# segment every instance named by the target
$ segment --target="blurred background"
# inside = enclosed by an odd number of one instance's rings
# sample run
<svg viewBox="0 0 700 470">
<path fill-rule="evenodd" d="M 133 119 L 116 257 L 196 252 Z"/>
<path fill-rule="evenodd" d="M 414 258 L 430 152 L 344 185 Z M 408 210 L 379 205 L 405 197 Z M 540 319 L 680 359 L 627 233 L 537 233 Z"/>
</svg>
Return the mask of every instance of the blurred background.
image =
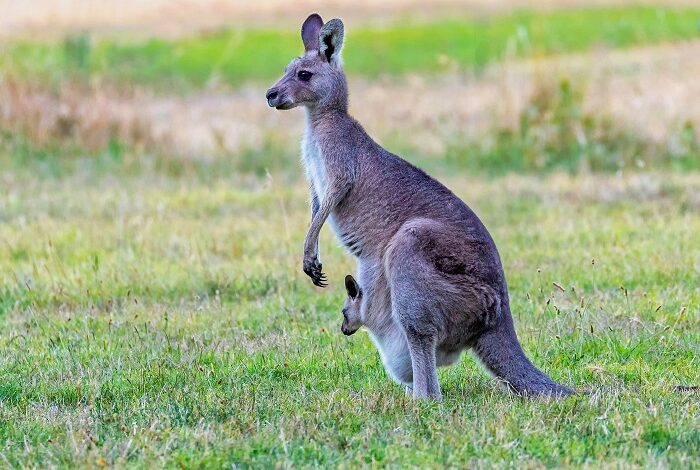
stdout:
<svg viewBox="0 0 700 470">
<path fill-rule="evenodd" d="M 347 35 L 344 59 L 351 82 L 351 111 L 380 142 L 428 169 L 461 169 L 492 174 L 559 170 L 572 173 L 653 168 L 686 170 L 700 167 L 698 131 L 700 120 L 700 7 L 692 1 L 550 0 L 542 2 L 477 0 L 421 2 L 411 0 L 299 1 L 266 0 L 247 2 L 215 0 L 143 1 L 35 0 L 31 2 L 3 1 L 0 5 L 0 150 L 16 171 L 35 166 L 39 172 L 139 170 L 155 165 L 165 171 L 227 172 L 299 174 L 296 156 L 302 121 L 301 112 L 277 113 L 265 107 L 264 90 L 280 75 L 287 62 L 302 50 L 298 29 L 308 12 L 319 11 L 326 20 L 338 15 L 345 20 Z"/>
</svg>

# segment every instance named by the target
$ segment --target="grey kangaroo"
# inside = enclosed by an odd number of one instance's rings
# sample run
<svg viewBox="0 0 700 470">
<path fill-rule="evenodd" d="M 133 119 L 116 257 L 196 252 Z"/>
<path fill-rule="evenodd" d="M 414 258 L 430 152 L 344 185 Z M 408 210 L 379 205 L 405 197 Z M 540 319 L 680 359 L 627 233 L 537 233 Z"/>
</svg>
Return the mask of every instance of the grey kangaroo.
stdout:
<svg viewBox="0 0 700 470">
<path fill-rule="evenodd" d="M 312 14 L 303 23 L 301 33 L 305 53 L 291 61 L 282 77 L 266 94 L 268 105 L 284 111 L 302 105 L 306 110 L 306 131 L 302 146 L 302 160 L 310 186 L 312 220 L 304 243 L 303 270 L 317 287 L 325 287 L 327 282 L 319 257 L 318 241 L 321 228 L 327 219 L 341 243 L 358 259 L 358 281 L 348 278 L 350 298 L 357 306 L 359 315 L 346 329 L 349 334 L 361 324 L 367 327 L 389 374 L 412 390 L 414 397 L 442 399 L 436 367 L 456 362 L 463 350 L 472 349 L 487 369 L 518 394 L 560 396 L 572 394 L 572 390 L 555 382 L 535 367 L 524 354 L 514 329 L 505 277 L 498 252 L 489 232 L 471 209 L 443 185 L 419 169 L 378 145 L 348 113 L 348 87 L 341 63 L 344 29 L 342 21 L 336 18 L 324 24 L 319 14 Z"/>
</svg>

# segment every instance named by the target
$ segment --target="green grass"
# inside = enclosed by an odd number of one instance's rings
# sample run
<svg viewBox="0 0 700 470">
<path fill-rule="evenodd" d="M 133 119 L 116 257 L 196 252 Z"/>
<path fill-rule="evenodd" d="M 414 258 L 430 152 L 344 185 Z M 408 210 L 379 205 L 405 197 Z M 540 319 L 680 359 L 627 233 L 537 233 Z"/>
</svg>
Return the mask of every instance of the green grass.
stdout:
<svg viewBox="0 0 700 470">
<path fill-rule="evenodd" d="M 447 68 L 478 69 L 490 62 L 508 57 L 526 57 L 583 50 L 600 46 L 615 48 L 664 41 L 690 39 L 700 36 L 700 10 L 634 6 L 535 12 L 519 12 L 493 16 L 439 20 L 426 23 L 398 23 L 379 28 L 348 24 L 347 39 L 349 46 L 344 53 L 348 73 L 372 76 L 413 72 L 441 72 Z M 234 86 L 250 80 L 271 80 L 280 75 L 286 63 L 302 49 L 296 25 L 291 25 L 287 30 L 229 30 L 172 40 L 160 39 L 134 40 L 107 38 L 93 40 L 87 35 L 72 36 L 61 42 L 22 41 L 5 44 L 0 59 L 0 69 L 14 71 L 33 78 L 59 82 L 67 77 L 86 76 L 123 85 L 133 84 L 164 88 L 184 89 L 222 83 Z"/>
<path fill-rule="evenodd" d="M 314 289 L 301 271 L 301 248 L 308 219 L 305 184 L 214 171 L 204 176 L 190 167 L 175 173 L 155 167 L 131 167 L 127 159 L 99 167 L 66 165 L 60 177 L 32 170 L 42 161 L 17 166 L 3 153 L 0 219 L 0 457 L 5 466 L 63 467 L 104 465 L 209 467 L 336 466 L 603 466 L 696 467 L 700 446 L 699 396 L 672 390 L 677 384 L 700 385 L 698 354 L 700 346 L 700 231 L 698 174 L 647 173 L 624 177 L 590 176 L 507 177 L 483 180 L 454 173 L 444 181 L 475 208 L 492 232 L 503 256 L 517 329 L 530 358 L 557 380 L 594 393 L 557 402 L 518 399 L 503 392 L 468 356 L 453 368 L 439 371 L 445 402 L 413 402 L 387 377 L 366 333 L 347 338 L 340 333 L 343 276 L 355 267 L 324 228 L 321 254 L 332 285 L 324 290 Z"/>
<path fill-rule="evenodd" d="M 605 117 L 584 115 L 579 91 L 565 80 L 533 98 L 514 130 L 495 131 L 482 141 L 472 143 L 455 134 L 442 158 L 427 159 L 406 148 L 400 153 L 436 173 L 480 214 L 499 246 L 507 275 L 517 330 L 529 357 L 558 381 L 593 393 L 557 402 L 519 399 L 504 392 L 468 357 L 440 374 L 445 403 L 413 402 L 386 375 L 366 333 L 347 338 L 340 333 L 343 278 L 355 265 L 324 228 L 320 250 L 332 286 L 316 290 L 301 271 L 301 248 L 309 219 L 306 186 L 300 179 L 296 150 L 271 139 L 254 150 L 207 159 L 179 157 L 113 140 L 97 151 L 88 151 L 74 135 L 35 143 L 11 126 L 0 131 L 0 443 L 0 466 L 17 467 L 272 467 L 277 466 L 628 467 L 697 468 L 700 451 L 699 395 L 675 392 L 676 385 L 700 385 L 700 217 L 700 163 L 697 131 L 687 123 L 664 143 L 653 143 L 623 130 Z M 478 68 L 505 55 L 527 56 L 697 37 L 700 11 L 636 7 L 530 13 L 378 29 L 349 27 L 346 63 L 351 73 L 441 72 L 452 61 L 462 68 Z M 6 43 L 0 67 L 60 86 L 78 77 L 166 89 L 274 78 L 299 47 L 298 33 L 252 30 L 135 43 L 77 36 L 60 43 Z"/>
</svg>

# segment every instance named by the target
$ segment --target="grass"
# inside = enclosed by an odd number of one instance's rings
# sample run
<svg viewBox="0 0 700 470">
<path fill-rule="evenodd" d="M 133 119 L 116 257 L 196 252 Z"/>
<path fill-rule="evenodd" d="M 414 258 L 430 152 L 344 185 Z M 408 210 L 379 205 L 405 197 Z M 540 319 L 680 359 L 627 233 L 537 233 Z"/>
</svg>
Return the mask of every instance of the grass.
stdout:
<svg viewBox="0 0 700 470">
<path fill-rule="evenodd" d="M 301 180 L 296 150 L 272 137 L 253 149 L 205 158 L 178 154 L 157 143 L 139 123 L 82 121 L 69 110 L 109 80 L 118 86 L 143 85 L 168 90 L 273 78 L 298 47 L 296 31 L 226 31 L 170 41 L 131 42 L 75 36 L 60 43 L 14 43 L 4 46 L 0 69 L 15 74 L 7 93 L 16 94 L 0 128 L 0 443 L 0 466 L 15 467 L 361 467 L 634 467 L 699 468 L 700 414 L 697 392 L 677 392 L 677 385 L 700 386 L 700 254 L 699 141 L 691 122 L 655 144 L 602 116 L 585 115 L 578 86 L 565 80 L 542 84 L 511 129 L 494 129 L 483 141 L 471 142 L 454 133 L 440 158 L 419 157 L 413 148 L 399 152 L 437 175 L 479 213 L 495 238 L 504 262 L 518 334 L 531 360 L 560 382 L 592 393 L 559 401 L 524 400 L 507 394 L 468 357 L 440 374 L 445 403 L 413 402 L 388 378 L 366 333 L 347 338 L 340 333 L 343 278 L 355 265 L 324 228 L 320 249 L 331 286 L 316 290 L 301 271 L 301 249 L 309 218 L 307 187 Z M 479 67 L 500 58 L 574 51 L 603 45 L 613 47 L 698 36 L 700 11 L 631 7 L 528 13 L 416 25 L 350 29 L 346 60 L 351 73 L 381 74 Z M 91 85 L 42 104 L 69 108 L 46 130 L 47 108 L 23 106 L 25 80 L 45 80 L 60 90 L 70 90 L 83 78 Z"/>
<path fill-rule="evenodd" d="M 653 141 L 627 129 L 613 118 L 599 112 L 584 112 L 582 93 L 566 78 L 555 84 L 541 84 L 519 116 L 517 127 L 494 129 L 487 138 L 477 139 L 464 138 L 457 133 L 449 139 L 450 144 L 441 163 L 449 167 L 465 169 L 480 173 L 501 174 L 509 172 L 539 172 L 557 170 L 573 173 L 584 172 L 610 172 L 648 167 L 658 169 L 662 168 L 683 171 L 700 169 L 700 140 L 693 124 L 689 121 L 680 126 L 669 126 L 669 134 L 664 141 Z"/>
<path fill-rule="evenodd" d="M 578 51 L 601 46 L 614 48 L 665 41 L 689 39 L 700 36 L 700 10 L 641 6 L 629 6 L 535 12 L 526 11 L 493 16 L 439 20 L 427 23 L 409 24 L 396 23 L 382 28 L 348 25 L 348 42 L 352 43 L 345 55 L 347 72 L 371 76 L 417 72 L 439 73 L 447 69 L 479 69 L 489 62 L 501 60 L 505 57 L 526 57 Z M 171 40 L 162 39 L 130 40 L 110 38 L 92 39 L 87 35 L 76 35 L 59 42 L 18 41 L 3 45 L 0 69 L 59 84 L 68 77 L 88 77 L 92 80 L 108 81 L 123 86 L 131 84 L 166 89 L 187 89 L 222 84 L 233 86 L 252 80 L 271 80 L 278 76 L 290 58 L 300 53 L 301 46 L 296 27 L 285 30 L 228 30 Z"/>
<path fill-rule="evenodd" d="M 700 346 L 699 234 L 700 184 L 697 174 L 652 173 L 617 176 L 500 177 L 489 181 L 454 173 L 443 180 L 478 211 L 494 236 L 503 256 L 519 335 L 531 359 L 559 381 L 594 393 L 557 402 L 518 399 L 500 390 L 469 357 L 440 373 L 445 403 L 414 403 L 388 379 L 366 333 L 345 339 L 340 332 L 343 275 L 353 271 L 353 263 L 324 229 L 321 253 L 332 285 L 324 291 L 313 288 L 300 269 L 300 250 L 308 219 L 305 184 L 216 172 L 203 175 L 189 168 L 174 173 L 146 165 L 136 169 L 123 162 L 101 167 L 66 167 L 60 178 L 34 170 L 40 161 L 17 167 L 4 154 L 0 214 L 0 426 L 0 458 L 7 466 L 182 466 L 186 467 L 357 466 L 607 466 L 694 467 L 700 448 L 700 423 L 697 394 L 674 392 L 675 385 L 700 385 L 697 350 Z"/>
<path fill-rule="evenodd" d="M 392 126 L 374 136 L 387 148 L 410 159 L 429 171 L 460 172 L 493 176 L 501 176 L 512 172 L 533 174 L 545 172 L 564 171 L 570 174 L 646 170 L 694 171 L 700 169 L 700 140 L 693 122 L 667 123 L 667 134 L 662 141 L 629 130 L 620 120 L 601 112 L 585 111 L 581 85 L 566 78 L 559 81 L 545 80 L 538 84 L 522 111 L 516 117 L 514 126 L 494 124 L 491 130 L 478 138 L 463 135 L 458 125 L 432 124 L 431 130 L 445 141 L 445 152 L 431 153 L 417 148 L 411 134 L 417 129 L 408 125 Z M 263 177 L 270 171 L 286 182 L 296 180 L 298 173 L 297 147 L 289 145 L 289 140 L 299 138 L 292 132 L 279 132 L 268 125 L 252 146 L 244 146 L 239 149 L 183 150 L 151 130 L 150 122 L 115 119 L 88 107 L 89 112 L 59 113 L 37 121 L 36 112 L 46 112 L 51 107 L 84 109 L 77 105 L 86 95 L 77 93 L 43 102 L 43 108 L 21 107 L 32 92 L 19 89 L 11 110 L 0 123 L 0 147 L 6 151 L 5 164 L 8 169 L 22 173 L 32 172 L 39 177 L 59 179 L 76 172 L 88 171 L 100 175 L 117 172 L 134 176 L 153 169 L 172 178 L 184 174 L 206 181 L 214 175 L 235 174 Z M 65 122 L 70 123 L 70 129 L 64 130 Z"/>
</svg>

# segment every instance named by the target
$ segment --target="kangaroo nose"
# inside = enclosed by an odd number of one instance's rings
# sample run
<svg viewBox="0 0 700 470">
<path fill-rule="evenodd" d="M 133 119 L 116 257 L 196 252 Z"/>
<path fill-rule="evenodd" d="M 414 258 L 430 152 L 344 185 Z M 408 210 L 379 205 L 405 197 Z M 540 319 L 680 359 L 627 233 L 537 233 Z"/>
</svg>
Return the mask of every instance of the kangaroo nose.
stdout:
<svg viewBox="0 0 700 470">
<path fill-rule="evenodd" d="M 267 91 L 266 98 L 268 101 L 268 102 L 275 99 L 278 95 L 278 94 L 277 90 L 273 89 L 271 89 Z"/>
</svg>

